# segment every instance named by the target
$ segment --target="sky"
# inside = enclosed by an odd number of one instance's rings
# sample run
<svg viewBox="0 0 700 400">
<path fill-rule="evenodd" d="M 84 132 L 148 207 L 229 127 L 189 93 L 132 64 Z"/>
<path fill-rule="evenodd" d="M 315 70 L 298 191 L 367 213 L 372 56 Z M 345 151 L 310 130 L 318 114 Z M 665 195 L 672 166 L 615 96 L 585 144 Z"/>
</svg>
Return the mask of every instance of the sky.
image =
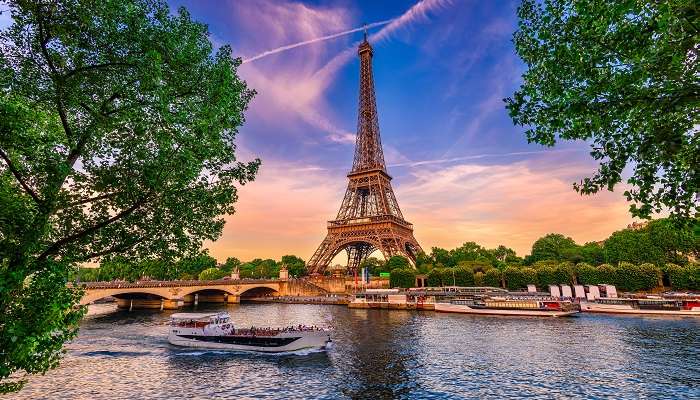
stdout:
<svg viewBox="0 0 700 400">
<path fill-rule="evenodd" d="M 451 249 L 471 240 L 489 248 L 503 244 L 526 256 L 536 238 L 555 231 L 571 237 L 579 243 L 601 240 L 632 222 L 621 188 L 592 196 L 579 196 L 571 184 L 595 172 L 596 164 L 589 155 L 586 142 L 562 142 L 551 148 L 526 143 L 523 128 L 513 126 L 502 101 L 518 88 L 524 66 L 515 53 L 511 39 L 515 29 L 517 1 L 433 0 L 355 1 L 229 0 L 168 0 L 172 8 L 185 6 L 195 19 L 208 24 L 213 45 L 231 44 L 235 56 L 246 60 L 237 72 L 256 92 L 236 141 L 240 160 L 262 159 L 262 165 L 256 180 L 240 188 L 235 214 L 228 217 L 221 239 L 205 245 L 220 262 L 231 256 L 246 260 L 296 254 L 307 261 L 326 234 L 326 222 L 336 216 L 348 181 L 346 175 L 352 164 L 357 116 L 359 65 L 356 50 L 363 32 L 335 35 L 376 23 L 369 31 L 374 53 L 373 66 L 381 137 L 393 187 L 404 217 L 414 224 L 414 235 L 426 252 L 434 246 Z"/>
</svg>

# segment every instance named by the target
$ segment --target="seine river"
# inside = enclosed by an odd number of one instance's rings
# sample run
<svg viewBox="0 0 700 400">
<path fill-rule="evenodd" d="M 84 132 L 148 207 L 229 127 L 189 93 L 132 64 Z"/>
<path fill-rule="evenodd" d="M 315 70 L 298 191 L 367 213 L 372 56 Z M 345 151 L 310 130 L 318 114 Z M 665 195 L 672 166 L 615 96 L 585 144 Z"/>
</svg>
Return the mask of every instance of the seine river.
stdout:
<svg viewBox="0 0 700 400">
<path fill-rule="evenodd" d="M 118 312 L 113 305 L 92 306 L 77 339 L 69 345 L 67 354 L 60 367 L 42 376 L 34 377 L 21 393 L 7 397 L 19 399 L 193 399 L 216 398 L 246 399 L 361 398 L 379 399 L 400 398 L 440 399 L 479 398 L 700 398 L 700 319 L 646 318 L 583 315 L 573 318 L 549 319 L 488 317 L 420 312 L 373 310 L 350 310 L 343 306 L 264 304 L 244 304 L 211 308 L 200 307 L 198 310 L 227 309 L 242 326 L 314 324 L 333 328 L 334 345 L 328 352 L 291 355 L 257 355 L 186 350 L 171 347 L 166 341 L 168 313 L 144 311 Z"/>
</svg>

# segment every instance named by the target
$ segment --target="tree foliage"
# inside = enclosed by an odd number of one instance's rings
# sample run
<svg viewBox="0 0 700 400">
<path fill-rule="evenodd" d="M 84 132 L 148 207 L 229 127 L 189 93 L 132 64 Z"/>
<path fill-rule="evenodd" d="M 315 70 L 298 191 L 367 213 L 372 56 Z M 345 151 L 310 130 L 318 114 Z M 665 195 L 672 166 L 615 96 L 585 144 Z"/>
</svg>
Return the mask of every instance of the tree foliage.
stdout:
<svg viewBox="0 0 700 400">
<path fill-rule="evenodd" d="M 184 9 L 172 14 L 163 0 L 75 0 L 46 2 L 10 2 L 14 25 L 0 33 L 0 252 L 0 349 L 0 380 L 17 371 L 40 373 L 56 365 L 60 345 L 74 334 L 80 311 L 74 308 L 77 296 L 64 286 L 69 271 L 75 264 L 118 253 L 144 260 L 156 256 L 171 259 L 198 253 L 204 240 L 217 240 L 225 223 L 221 215 L 233 213 L 237 186 L 253 179 L 260 162 L 243 163 L 236 161 L 234 140 L 244 112 L 254 93 L 235 74 L 240 61 L 233 58 L 229 46 L 222 46 L 213 56 L 206 26 L 193 21 Z M 16 389 L 17 385 L 6 386 L 3 381 L 0 391 Z M 34 317 L 12 319 L 19 313 Z"/>
<path fill-rule="evenodd" d="M 539 239 L 533 243 L 532 250 L 530 256 L 527 258 L 530 263 L 538 261 L 547 260 L 566 261 L 573 255 L 578 247 L 574 240 L 569 237 L 559 234 L 551 233 Z"/>
<path fill-rule="evenodd" d="M 284 255 L 281 260 L 281 264 L 285 265 L 287 268 L 290 276 L 294 277 L 298 277 L 305 276 L 307 273 L 306 264 L 304 260 L 296 256 L 292 255 Z"/>
<path fill-rule="evenodd" d="M 697 0 L 623 1 L 524 0 L 518 10 L 519 24 L 513 38 L 516 51 L 527 66 L 522 85 L 505 103 L 514 124 L 526 126 L 527 141 L 552 146 L 559 140 L 582 140 L 591 143 L 590 155 L 601 163 L 596 173 L 573 186 L 582 194 L 592 194 L 604 189 L 611 190 L 622 181 L 623 170 L 628 166 L 631 174 L 626 183 L 631 187 L 625 193 L 632 215 L 647 218 L 653 213 L 669 209 L 673 215 L 693 219 L 700 214 L 700 204 L 697 200 L 700 184 L 700 133 L 700 29 Z"/>
<path fill-rule="evenodd" d="M 396 268 L 390 271 L 390 287 L 395 288 L 410 288 L 415 286 L 416 273 L 415 270 L 409 267 L 408 268 L 404 267 L 405 268 Z"/>
<path fill-rule="evenodd" d="M 226 272 L 218 268 L 212 267 L 213 268 L 208 268 L 199 273 L 198 279 L 202 281 L 215 280 L 221 279 L 227 275 Z"/>
</svg>

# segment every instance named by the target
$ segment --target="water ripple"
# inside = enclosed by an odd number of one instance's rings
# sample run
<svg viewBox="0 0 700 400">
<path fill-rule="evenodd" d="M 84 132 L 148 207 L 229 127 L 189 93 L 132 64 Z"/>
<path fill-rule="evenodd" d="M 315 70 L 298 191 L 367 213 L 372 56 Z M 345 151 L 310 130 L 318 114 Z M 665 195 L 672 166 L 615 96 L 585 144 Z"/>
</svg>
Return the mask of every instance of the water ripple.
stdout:
<svg viewBox="0 0 700 400">
<path fill-rule="evenodd" d="M 79 337 L 70 345 L 60 368 L 33 378 L 22 392 L 8 397 L 14 399 L 168 399 L 172 398 L 351 399 L 433 399 L 584 398 L 589 399 L 700 398 L 700 320 L 684 318 L 639 318 L 583 315 L 577 318 L 551 319 L 482 317 L 447 314 L 377 310 L 352 310 L 342 307 L 310 305 L 260 304 L 224 306 L 241 326 L 314 324 L 333 328 L 333 347 L 327 352 L 307 352 L 268 355 L 236 352 L 191 350 L 172 347 L 166 342 L 168 313 L 115 311 L 110 305 L 95 306 L 84 322 Z"/>
</svg>

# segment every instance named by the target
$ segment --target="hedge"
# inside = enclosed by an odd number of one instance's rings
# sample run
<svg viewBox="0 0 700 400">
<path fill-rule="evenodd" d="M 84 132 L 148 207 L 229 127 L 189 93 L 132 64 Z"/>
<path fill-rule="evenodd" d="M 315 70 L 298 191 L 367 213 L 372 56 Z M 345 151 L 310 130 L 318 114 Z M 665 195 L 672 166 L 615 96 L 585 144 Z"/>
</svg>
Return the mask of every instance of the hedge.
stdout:
<svg viewBox="0 0 700 400">
<path fill-rule="evenodd" d="M 414 269 L 408 268 L 395 268 L 390 273 L 390 287 L 395 288 L 410 288 L 415 286 L 416 273 Z"/>
<path fill-rule="evenodd" d="M 674 264 L 666 264 L 666 271 L 668 275 L 670 283 L 673 289 L 680 290 L 696 290 L 700 291 L 700 265 L 696 264 L 689 264 L 686 266 L 681 266 Z"/>
<path fill-rule="evenodd" d="M 510 267 L 506 268 L 503 273 L 506 283 L 506 287 L 510 290 L 515 290 L 519 289 L 524 288 L 529 284 L 537 284 L 537 270 L 528 267 L 524 268 Z"/>
<path fill-rule="evenodd" d="M 497 269 L 490 269 L 484 273 L 483 278 L 483 283 L 485 286 L 496 287 L 502 287 L 502 272 Z"/>
<path fill-rule="evenodd" d="M 579 263 L 576 267 L 576 275 L 578 283 L 584 285 L 596 285 L 602 283 L 599 279 L 599 275 L 596 268 L 586 263 Z"/>
</svg>

